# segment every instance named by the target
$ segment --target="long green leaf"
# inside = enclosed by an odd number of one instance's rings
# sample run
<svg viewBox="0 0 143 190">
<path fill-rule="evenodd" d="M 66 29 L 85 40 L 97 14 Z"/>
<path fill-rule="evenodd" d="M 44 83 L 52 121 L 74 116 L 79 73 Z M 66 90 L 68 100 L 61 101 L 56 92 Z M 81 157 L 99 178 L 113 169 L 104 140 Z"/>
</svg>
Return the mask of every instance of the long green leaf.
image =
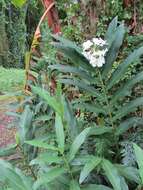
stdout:
<svg viewBox="0 0 143 190">
<path fill-rule="evenodd" d="M 30 181 L 30 179 L 29 179 L 20 172 L 21 171 L 13 167 L 12 166 L 11 164 L 6 162 L 7 161 L 0 160 L 0 164 L 1 172 L 3 176 L 3 179 L 5 179 L 8 185 L 14 190 L 30 190 L 32 189 L 32 185 Z M 1 182 L 1 178 L 0 180 Z"/>
<path fill-rule="evenodd" d="M 0 157 L 8 156 L 14 154 L 16 151 L 16 146 L 18 145 L 14 144 L 12 144 L 4 148 L 0 148 Z"/>
<path fill-rule="evenodd" d="M 33 188 L 34 190 L 38 189 L 41 185 L 44 185 L 48 183 L 53 181 L 54 180 L 58 177 L 65 173 L 67 171 L 63 168 L 59 168 L 58 167 L 54 168 L 45 173 L 46 174 L 41 175 L 39 179 L 37 179 L 37 180 L 34 184 Z"/>
<path fill-rule="evenodd" d="M 76 139 L 75 138 L 78 134 L 78 129 L 76 117 L 75 118 L 74 113 L 72 109 L 73 107 L 72 108 L 70 101 L 69 103 L 68 99 L 65 99 L 64 102 L 64 118 L 67 123 L 67 127 L 68 127 L 69 134 L 72 140 Z"/>
<path fill-rule="evenodd" d="M 110 46 L 112 44 L 115 34 L 117 27 L 118 21 L 118 17 L 116 16 L 110 23 L 108 27 L 107 31 L 105 35 L 105 38 L 107 42 L 109 45 Z"/>
<path fill-rule="evenodd" d="M 30 145 L 33 146 L 46 149 L 52 150 L 59 151 L 59 149 L 52 145 L 50 145 L 40 140 L 37 140 L 36 139 L 29 141 L 25 141 L 25 143 Z"/>
<path fill-rule="evenodd" d="M 88 60 L 78 51 L 77 51 L 75 47 L 67 47 L 66 44 L 56 43 L 55 42 L 55 47 L 62 53 L 63 53 L 64 56 L 70 59 L 70 60 L 75 66 L 80 67 L 88 71 L 93 72 L 94 72 L 94 71 L 91 65 L 90 65 Z"/>
<path fill-rule="evenodd" d="M 137 62 L 135 61 L 140 58 L 140 57 L 143 53 L 143 47 L 139 47 L 141 48 L 134 50 L 134 52 L 129 55 L 125 60 L 123 63 L 119 64 L 119 65 L 115 71 L 113 73 L 111 77 L 108 82 L 107 87 L 107 89 L 109 89 L 116 83 L 120 81 L 120 78 L 121 80 L 123 76 L 126 72 L 129 66 L 133 63 L 133 64 Z"/>
<path fill-rule="evenodd" d="M 57 140 L 59 149 L 61 152 L 62 154 L 64 151 L 64 146 L 65 140 L 64 129 L 62 119 L 59 115 L 60 114 L 56 113 L 55 122 L 55 127 Z"/>
<path fill-rule="evenodd" d="M 120 124 L 117 128 L 116 130 L 116 134 L 117 136 L 121 135 L 131 128 L 134 127 L 141 125 L 143 125 L 143 118 L 139 117 L 132 117 L 128 119 L 121 123 Z"/>
<path fill-rule="evenodd" d="M 89 135 L 102 135 L 106 133 L 112 133 L 113 129 L 114 128 L 108 127 L 91 127 L 91 131 L 90 129 Z"/>
<path fill-rule="evenodd" d="M 89 162 L 85 164 L 84 168 L 81 170 L 79 182 L 81 184 L 88 176 L 91 171 L 100 164 L 101 160 L 101 158 L 95 157 L 90 160 L 89 161 Z"/>
<path fill-rule="evenodd" d="M 89 93 L 90 93 L 94 96 L 101 98 L 102 98 L 100 94 L 99 94 L 95 88 L 88 85 L 84 82 L 80 80 L 76 79 L 58 79 L 58 81 L 64 84 L 73 85 L 78 87 L 88 92 Z"/>
<path fill-rule="evenodd" d="M 51 96 L 48 92 L 40 88 L 36 87 L 33 86 L 32 89 L 33 92 L 38 95 L 43 99 L 45 100 L 47 104 L 51 106 L 56 112 L 58 112 L 59 115 L 63 116 L 63 108 L 60 102 L 57 101 L 55 97 Z"/>
<path fill-rule="evenodd" d="M 134 143 L 133 146 L 136 158 L 137 163 L 139 168 L 139 172 L 141 180 L 141 184 L 143 185 L 143 151 L 138 145 Z"/>
<path fill-rule="evenodd" d="M 117 121 L 116 120 L 121 118 L 125 116 L 129 113 L 135 111 L 137 108 L 138 107 L 143 105 L 143 97 L 138 97 L 140 98 L 136 98 L 135 100 L 128 102 L 130 103 L 125 104 L 125 106 L 121 106 L 123 107 L 115 113 L 117 114 L 113 117 L 113 121 Z"/>
<path fill-rule="evenodd" d="M 86 79 L 88 81 L 93 82 L 94 80 L 91 76 L 87 74 L 88 73 L 84 71 L 79 68 L 71 66 L 65 65 L 58 64 L 54 65 L 51 65 L 47 67 L 53 70 L 55 70 L 55 69 L 61 72 L 68 73 L 73 73 L 84 79 Z"/>
<path fill-rule="evenodd" d="M 90 127 L 85 129 L 75 138 L 75 139 L 71 146 L 70 150 L 69 161 L 73 160 L 76 154 L 81 146 L 84 142 L 91 129 Z"/>
<path fill-rule="evenodd" d="M 32 135 L 31 133 L 30 135 L 30 133 L 32 129 L 31 124 L 32 124 L 33 114 L 31 110 L 30 109 L 29 105 L 27 105 L 24 110 L 20 118 L 19 127 L 18 129 L 20 138 L 20 143 L 23 144 L 25 140 L 26 140 L 30 137 L 31 139 Z M 30 136 L 31 134 L 31 138 Z"/>
<path fill-rule="evenodd" d="M 121 187 L 120 180 L 120 176 L 115 166 L 109 161 L 104 159 L 102 162 L 102 166 L 104 171 L 105 171 L 106 176 L 112 185 L 114 189 L 115 190 L 122 190 Z"/>
<path fill-rule="evenodd" d="M 30 163 L 30 165 L 38 165 L 36 164 L 42 165 L 40 164 L 45 164 L 52 165 L 50 164 L 55 163 L 59 164 L 62 160 L 62 158 L 57 156 L 58 155 L 54 154 L 46 152 L 47 153 L 41 153 L 37 158 L 32 160 Z"/>
<path fill-rule="evenodd" d="M 125 32 L 125 28 L 123 24 L 121 24 L 117 29 L 115 33 L 115 37 L 114 41 L 113 41 L 111 46 L 107 53 L 105 60 L 106 63 L 103 68 L 102 77 L 104 78 L 108 75 L 109 71 L 111 71 L 113 63 L 116 59 L 118 55 L 119 50 L 123 42 L 123 40 Z"/>
<path fill-rule="evenodd" d="M 127 166 L 119 164 L 115 164 L 115 166 L 117 169 L 120 175 L 122 176 L 131 182 L 135 183 L 140 184 L 140 181 L 139 172 L 137 168 Z"/>
<path fill-rule="evenodd" d="M 81 109 L 82 110 L 86 110 L 90 112 L 96 113 L 97 115 L 101 113 L 105 115 L 107 115 L 107 112 L 105 110 L 100 104 L 97 103 L 93 104 L 95 103 L 90 104 L 92 103 L 88 103 L 78 102 L 76 105 L 76 103 L 72 106 L 75 108 Z"/>
<path fill-rule="evenodd" d="M 121 98 L 124 98 L 122 97 L 130 95 L 130 92 L 133 86 L 137 83 L 143 80 L 143 72 L 138 73 L 137 75 L 130 79 L 128 81 L 124 86 L 122 86 L 117 90 L 115 94 L 114 93 L 111 99 L 110 104 L 115 104 L 115 102 Z"/>
</svg>

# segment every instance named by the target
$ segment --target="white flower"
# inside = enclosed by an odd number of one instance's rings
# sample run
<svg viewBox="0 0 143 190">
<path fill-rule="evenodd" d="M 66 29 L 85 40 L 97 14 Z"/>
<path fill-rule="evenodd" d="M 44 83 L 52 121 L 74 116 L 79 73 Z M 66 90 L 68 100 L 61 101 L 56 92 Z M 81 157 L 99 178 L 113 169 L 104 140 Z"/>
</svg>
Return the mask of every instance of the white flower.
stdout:
<svg viewBox="0 0 143 190">
<path fill-rule="evenodd" d="M 83 48 L 83 50 L 87 50 L 90 49 L 93 44 L 94 43 L 89 40 L 87 41 L 82 44 Z"/>
<path fill-rule="evenodd" d="M 104 39 L 98 38 L 93 38 L 92 40 L 95 45 L 103 47 L 101 46 L 103 46 L 107 44 L 106 41 L 102 40 Z"/>
<path fill-rule="evenodd" d="M 107 45 L 106 41 L 105 41 L 100 38 L 93 38 L 92 41 L 89 40 L 83 43 L 83 53 L 82 53 L 86 58 L 92 66 L 93 67 L 102 67 L 105 63 L 105 56 L 108 50 L 109 49 L 102 47 L 106 45 Z"/>
</svg>

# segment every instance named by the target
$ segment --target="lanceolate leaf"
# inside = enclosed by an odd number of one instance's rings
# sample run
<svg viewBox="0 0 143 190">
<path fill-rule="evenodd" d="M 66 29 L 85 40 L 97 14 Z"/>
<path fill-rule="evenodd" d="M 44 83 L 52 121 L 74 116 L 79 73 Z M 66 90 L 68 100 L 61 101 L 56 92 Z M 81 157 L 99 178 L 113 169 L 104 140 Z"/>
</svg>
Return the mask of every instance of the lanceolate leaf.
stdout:
<svg viewBox="0 0 143 190">
<path fill-rule="evenodd" d="M 41 153 L 38 157 L 30 162 L 30 165 L 35 165 L 40 164 L 38 165 L 42 164 L 46 164 L 51 165 L 49 164 L 55 163 L 59 164 L 62 160 L 62 158 L 57 156 L 56 154 L 51 154 L 53 153 L 44 152 L 46 153 Z"/>
<path fill-rule="evenodd" d="M 79 68 L 71 66 L 65 65 L 57 64 L 55 65 L 50 65 L 49 67 L 50 69 L 55 70 L 55 69 L 61 71 L 62 72 L 69 73 L 73 73 L 84 79 L 86 79 L 88 81 L 93 82 L 94 81 L 95 82 L 93 78 L 84 71 Z"/>
<path fill-rule="evenodd" d="M 46 104 L 48 104 L 57 112 L 58 112 L 59 115 L 63 116 L 63 108 L 60 102 L 57 101 L 55 97 L 51 96 L 50 95 L 48 92 L 40 88 L 36 87 L 35 88 L 33 85 L 32 90 L 35 94 L 37 94 L 43 99 L 48 103 Z"/>
<path fill-rule="evenodd" d="M 123 86 L 122 86 L 117 90 L 115 94 L 114 93 L 111 99 L 111 102 L 109 103 L 113 104 L 118 100 L 121 98 L 124 98 L 122 97 L 130 95 L 130 92 L 133 86 L 137 83 L 143 80 L 143 72 L 141 72 L 139 73 L 131 79 L 129 79 L 127 83 Z"/>
<path fill-rule="evenodd" d="M 58 79 L 58 81 L 62 83 L 76 86 L 84 90 L 84 91 L 88 91 L 87 92 L 92 94 L 92 95 L 97 97 L 102 98 L 100 94 L 99 94 L 95 88 L 88 85 L 84 82 L 80 80 L 76 79 L 71 80 L 73 79 Z"/>
<path fill-rule="evenodd" d="M 24 110 L 20 118 L 19 126 L 19 130 L 20 142 L 22 145 L 24 142 L 24 141 L 32 137 L 32 130 L 31 123 L 32 125 L 33 114 L 31 110 L 30 109 L 29 105 L 27 105 Z"/>
<path fill-rule="evenodd" d="M 64 151 L 64 146 L 65 140 L 64 129 L 62 119 L 59 115 L 60 114 L 56 113 L 55 122 L 55 127 L 57 140 L 59 149 L 61 152 L 62 154 Z"/>
<path fill-rule="evenodd" d="M 92 112 L 98 115 L 98 114 L 103 113 L 101 114 L 107 115 L 107 113 L 103 107 L 97 103 L 96 104 L 92 103 L 93 104 L 87 103 L 80 102 L 82 103 L 77 102 L 79 103 L 73 105 L 74 108 L 77 108 L 82 110 L 86 110 L 90 112 Z"/>
<path fill-rule="evenodd" d="M 59 168 L 58 167 L 54 168 L 45 173 L 46 174 L 41 175 L 39 179 L 37 179 L 37 180 L 34 184 L 33 189 L 34 187 L 34 190 L 38 189 L 40 186 L 48 183 L 53 181 L 54 180 L 58 177 L 65 173 L 67 171 L 63 168 Z"/>
<path fill-rule="evenodd" d="M 16 151 L 16 146 L 18 145 L 14 144 L 9 145 L 8 147 L 4 148 L 0 148 L 0 157 L 8 156 L 14 154 Z"/>
<path fill-rule="evenodd" d="M 12 189 L 13 190 L 32 190 L 32 185 L 30 176 L 29 178 L 28 178 L 21 173 L 21 171 L 16 168 L 12 167 L 11 164 L 6 162 L 7 161 L 0 160 L 0 166 L 1 170 L 0 174 L 1 172 L 3 176 L 2 179 L 5 180 L 6 180 L 8 187 L 9 185 Z M 1 174 L 0 176 L 0 182 L 1 180 Z M 1 181 L 4 182 L 6 181 Z"/>
<path fill-rule="evenodd" d="M 137 168 L 126 166 L 118 164 L 115 164 L 115 166 L 117 169 L 120 175 L 122 176 L 131 182 L 135 183 L 140 184 L 140 181 L 139 172 Z"/>
<path fill-rule="evenodd" d="M 91 159 L 91 161 L 90 159 L 88 163 L 86 163 L 80 174 L 79 184 L 80 183 L 82 183 L 87 177 L 92 170 L 100 164 L 101 160 L 101 158 L 95 157 Z"/>
<path fill-rule="evenodd" d="M 136 158 L 137 163 L 139 168 L 139 172 L 141 180 L 141 184 L 143 185 L 143 151 L 138 145 L 134 143 L 133 146 Z"/>
<path fill-rule="evenodd" d="M 115 190 L 122 190 L 121 185 L 120 176 L 115 166 L 109 161 L 104 159 L 102 162 L 102 166 L 104 171 L 105 171 L 106 176 L 112 185 L 114 189 Z"/>
<path fill-rule="evenodd" d="M 131 128 L 134 127 L 141 125 L 143 125 L 143 118 L 139 117 L 133 117 L 131 118 L 130 118 L 126 120 L 119 125 L 116 130 L 116 135 L 121 135 Z"/>
<path fill-rule="evenodd" d="M 70 151 L 69 160 L 70 162 L 73 158 L 74 159 L 76 153 L 77 153 L 81 146 L 84 142 L 91 129 L 90 127 L 85 129 L 75 138 L 75 139 L 71 146 Z"/>
<path fill-rule="evenodd" d="M 29 141 L 25 141 L 25 143 L 36 147 L 47 149 L 52 150 L 59 151 L 58 148 L 57 148 L 52 145 L 47 144 L 47 143 L 40 140 L 37 140 L 36 139 Z"/>
<path fill-rule="evenodd" d="M 107 77 L 109 70 L 110 72 L 113 64 L 113 63 L 116 59 L 118 55 L 119 49 L 121 46 L 122 45 L 125 32 L 125 28 L 123 24 L 121 24 L 117 29 L 114 35 L 115 35 L 115 39 L 114 39 L 110 48 L 107 53 L 105 60 L 106 63 L 103 68 L 102 76 L 104 79 L 106 75 Z"/>
<path fill-rule="evenodd" d="M 72 140 L 76 139 L 75 138 L 78 134 L 78 129 L 76 117 L 74 115 L 74 111 L 73 113 L 72 107 L 69 101 L 67 100 L 69 99 L 65 99 L 64 104 L 64 118 L 67 123 L 68 128 L 69 132 L 69 134 Z"/>
<path fill-rule="evenodd" d="M 115 71 L 113 73 L 111 77 L 108 82 L 107 88 L 109 89 L 116 83 L 120 81 L 120 80 L 126 72 L 128 68 L 132 63 L 134 64 L 137 59 L 140 58 L 140 57 L 143 53 L 143 47 L 140 47 L 140 48 L 136 50 L 127 57 L 123 63 L 119 64 L 119 65 Z"/>
<path fill-rule="evenodd" d="M 61 52 L 62 52 L 64 56 L 70 59 L 70 60 L 75 66 L 80 67 L 86 70 L 90 70 L 89 71 L 93 72 L 93 68 L 92 67 L 89 63 L 89 62 L 81 53 L 76 50 L 76 48 L 72 47 L 67 47 L 66 44 L 55 43 L 55 47 Z"/>
<path fill-rule="evenodd" d="M 119 110 L 117 111 L 115 116 L 113 117 L 113 121 L 117 121 L 116 120 L 121 118 L 128 114 L 128 113 L 132 112 L 136 110 L 138 106 L 142 106 L 143 104 L 143 97 L 139 97 L 141 98 L 136 98 L 135 100 L 131 101 L 124 106 Z"/>
<path fill-rule="evenodd" d="M 108 44 L 111 45 L 112 41 L 112 37 L 116 36 L 113 34 L 116 32 L 118 21 L 118 17 L 115 17 L 111 22 L 108 27 L 107 31 L 105 35 L 105 39 L 106 39 Z"/>
<path fill-rule="evenodd" d="M 76 45 L 77 44 L 73 42 L 58 35 L 52 35 L 53 39 L 54 38 L 62 44 L 63 44 L 67 47 L 76 49 L 76 51 L 80 53 L 81 51 L 81 49 Z"/>
<path fill-rule="evenodd" d="M 108 127 L 91 127 L 91 131 L 90 129 L 89 135 L 101 135 L 107 133 L 112 133 L 113 129 L 114 128 Z"/>
</svg>

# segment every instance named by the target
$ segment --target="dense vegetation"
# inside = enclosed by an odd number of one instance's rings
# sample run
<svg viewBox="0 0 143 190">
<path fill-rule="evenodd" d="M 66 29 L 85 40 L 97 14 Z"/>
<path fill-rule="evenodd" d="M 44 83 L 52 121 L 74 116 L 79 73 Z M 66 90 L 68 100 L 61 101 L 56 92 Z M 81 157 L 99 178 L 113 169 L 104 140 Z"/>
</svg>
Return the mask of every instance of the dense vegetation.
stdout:
<svg viewBox="0 0 143 190">
<path fill-rule="evenodd" d="M 143 3 L 140 1 L 113 1 L 109 0 L 105 1 L 97 0 L 82 1 L 58 0 L 57 5 L 61 21 L 63 36 L 53 35 L 45 23 L 41 27 L 42 38 L 39 45 L 41 56 L 32 55 L 31 60 L 37 64 L 32 64 L 31 70 L 36 74 L 36 80 L 33 82 L 29 81 L 29 85 L 31 89 L 30 95 L 26 95 L 21 92 L 22 102 L 18 103 L 18 107 L 22 108 L 22 113 L 8 113 L 15 116 L 17 123 L 17 132 L 15 136 L 16 143 L 5 148 L 1 148 L 0 152 L 0 156 L 8 156 L 16 152 L 19 156 L 18 158 L 9 162 L 0 159 L 0 189 L 5 190 L 87 190 L 142 190 L 143 186 L 143 119 L 142 115 L 143 101 L 143 82 L 142 59 L 143 55 L 142 36 L 142 16 Z M 0 3 L 4 5 L 2 14 L 3 20 L 3 36 L 1 43 L 2 50 L 1 65 L 8 67 L 24 67 L 24 57 L 25 53 L 30 47 L 35 26 L 40 18 L 42 7 L 36 8 L 39 4 L 35 1 L 28 2 L 20 1 L 21 5 L 15 0 L 11 2 L 5 0 Z M 9 91 L 7 88 L 18 86 L 18 91 L 23 83 L 23 70 L 13 69 L 8 71 L 9 78 L 12 75 L 12 83 L 4 76 L 7 69 L 1 67 L 0 76 L 6 79 L 0 83 L 5 85 L 0 88 L 2 92 Z M 12 30 L 9 30 L 9 20 L 7 24 L 4 20 L 9 18 L 7 11 L 13 9 L 19 16 L 20 27 L 14 29 L 22 31 L 22 41 L 14 39 L 21 39 L 13 34 L 15 38 L 10 38 L 7 44 L 8 36 Z M 19 43 L 12 48 L 8 43 Z M 20 48 L 15 53 L 14 48 Z M 13 75 L 17 75 L 17 80 Z M 20 29 L 24 26 L 24 30 Z M 11 56 L 9 63 L 9 56 Z"/>
</svg>

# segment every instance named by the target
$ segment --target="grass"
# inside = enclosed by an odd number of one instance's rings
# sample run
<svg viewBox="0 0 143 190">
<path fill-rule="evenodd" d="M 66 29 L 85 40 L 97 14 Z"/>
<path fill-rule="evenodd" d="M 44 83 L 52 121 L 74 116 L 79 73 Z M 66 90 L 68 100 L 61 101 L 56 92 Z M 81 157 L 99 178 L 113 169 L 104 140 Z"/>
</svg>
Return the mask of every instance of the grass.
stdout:
<svg viewBox="0 0 143 190">
<path fill-rule="evenodd" d="M 0 67 L 0 91 L 1 93 L 10 92 L 14 92 L 20 90 L 22 90 L 24 86 L 25 78 L 25 71 L 21 69 L 13 69 L 15 68 L 10 69 L 6 69 L 2 67 Z"/>
</svg>

